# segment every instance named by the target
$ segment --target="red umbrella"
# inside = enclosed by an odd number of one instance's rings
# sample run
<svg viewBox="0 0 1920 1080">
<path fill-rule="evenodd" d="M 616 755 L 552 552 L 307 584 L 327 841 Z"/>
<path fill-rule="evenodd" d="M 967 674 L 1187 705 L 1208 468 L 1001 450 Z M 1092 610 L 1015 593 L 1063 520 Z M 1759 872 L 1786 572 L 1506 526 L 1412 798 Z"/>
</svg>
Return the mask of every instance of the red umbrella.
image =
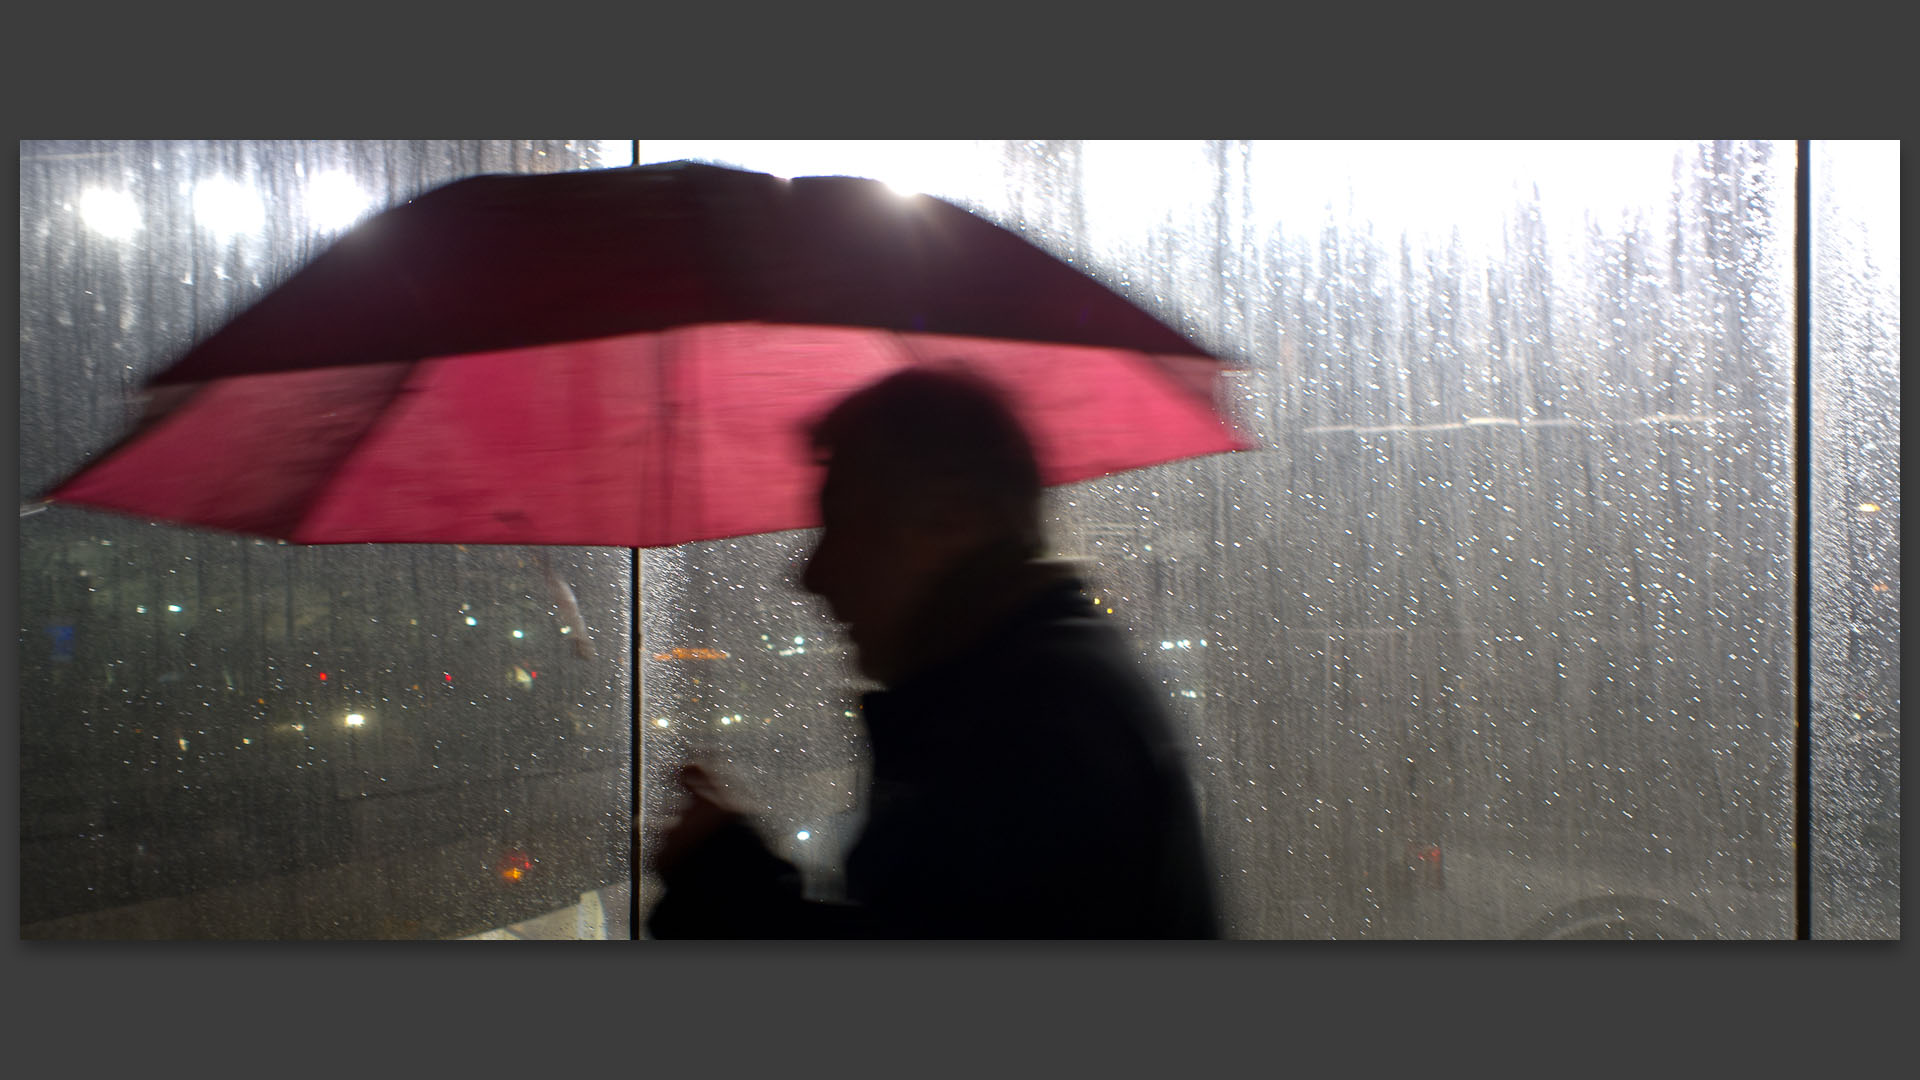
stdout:
<svg viewBox="0 0 1920 1080">
<path fill-rule="evenodd" d="M 130 437 L 48 494 L 54 501 L 304 543 L 419 542 L 649 547 L 816 525 L 815 474 L 803 426 L 845 394 L 906 364 L 953 364 L 998 383 L 1032 431 L 1049 484 L 1249 446 L 1212 408 L 1218 363 L 1200 348 L 1089 277 L 993 223 L 937 199 L 901 196 L 873 181 L 840 177 L 790 180 L 713 166 L 677 164 L 528 176 L 484 176 L 452 183 L 370 219 L 153 379 L 149 415 Z"/>
</svg>

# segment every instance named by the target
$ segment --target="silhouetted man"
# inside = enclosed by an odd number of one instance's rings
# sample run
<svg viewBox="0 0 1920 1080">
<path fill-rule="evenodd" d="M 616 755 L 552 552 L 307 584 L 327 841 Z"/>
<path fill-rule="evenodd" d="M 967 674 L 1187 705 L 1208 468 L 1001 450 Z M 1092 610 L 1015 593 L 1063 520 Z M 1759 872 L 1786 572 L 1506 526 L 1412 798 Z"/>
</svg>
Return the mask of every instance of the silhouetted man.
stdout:
<svg viewBox="0 0 1920 1080">
<path fill-rule="evenodd" d="M 1028 436 L 989 386 L 965 375 L 914 369 L 885 379 L 841 402 L 811 432 L 826 471 L 820 495 L 824 529 L 802 580 L 847 628 L 862 671 L 885 687 L 862 699 L 873 770 L 868 819 L 846 862 L 847 903 L 805 901 L 796 869 L 770 853 L 711 775 L 695 767 L 682 772 L 686 802 L 651 861 L 667 888 L 647 923 L 655 937 L 1125 938 L 1218 936 L 1213 887 L 1181 751 L 1120 633 L 1095 614 L 1071 568 L 1042 559 L 1041 479 Z"/>
</svg>

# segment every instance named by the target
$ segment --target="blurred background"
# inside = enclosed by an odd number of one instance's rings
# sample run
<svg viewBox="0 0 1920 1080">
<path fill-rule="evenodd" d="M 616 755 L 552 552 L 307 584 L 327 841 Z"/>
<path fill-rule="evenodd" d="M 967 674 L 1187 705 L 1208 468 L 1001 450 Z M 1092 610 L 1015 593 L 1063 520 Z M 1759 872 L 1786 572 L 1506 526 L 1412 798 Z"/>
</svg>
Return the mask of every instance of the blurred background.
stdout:
<svg viewBox="0 0 1920 1080">
<path fill-rule="evenodd" d="M 24 501 L 117 439 L 136 414 L 139 384 L 369 214 L 460 176 L 700 159 L 787 175 L 854 174 L 958 202 L 1070 261 L 1233 363 L 1226 403 L 1263 448 L 1056 489 L 1049 505 L 1056 548 L 1088 560 L 1098 603 L 1127 628 L 1186 736 L 1235 938 L 1792 937 L 1796 931 L 1796 648 L 1811 648 L 1809 932 L 1818 937 L 1899 937 L 1898 145 L 1814 142 L 1807 147 L 1808 323 L 1797 317 L 1800 147 L 1790 143 L 778 142 L 584 140 L 463 142 L 28 142 L 21 144 L 21 936 L 61 938 L 629 938 L 657 883 L 629 865 L 633 811 L 649 831 L 670 811 L 672 770 L 695 752 L 728 761 L 759 794 L 758 823 L 827 898 L 864 812 L 858 680 L 825 613 L 796 587 L 810 532 L 651 550 L 286 544 L 192 531 Z M 1811 547 L 1811 619 L 1796 609 L 1798 529 Z M 1811 415 L 1796 405 L 1798 338 L 1811 343 Z M 573 626 L 549 568 L 585 616 Z M 1795 503 L 1803 463 L 1811 512 Z"/>
</svg>

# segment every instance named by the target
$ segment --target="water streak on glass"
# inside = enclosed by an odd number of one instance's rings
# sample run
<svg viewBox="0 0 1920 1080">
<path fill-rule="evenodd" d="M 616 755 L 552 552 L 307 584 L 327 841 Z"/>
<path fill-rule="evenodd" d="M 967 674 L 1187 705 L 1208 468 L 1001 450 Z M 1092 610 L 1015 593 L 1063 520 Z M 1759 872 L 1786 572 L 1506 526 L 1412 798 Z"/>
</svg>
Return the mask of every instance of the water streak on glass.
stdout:
<svg viewBox="0 0 1920 1080">
<path fill-rule="evenodd" d="M 873 176 L 965 204 L 1049 248 L 1237 363 L 1227 402 L 1265 445 L 1258 451 L 1140 471 L 1052 493 L 1054 542 L 1095 562 L 1094 591 L 1129 631 L 1187 733 L 1235 936 L 1248 938 L 1669 936 L 1780 937 L 1792 933 L 1792 146 L 1761 143 L 1395 144 L 974 142 L 807 145 L 643 141 L 642 160 L 701 158 L 789 175 L 833 172 Z M 684 548 L 648 564 L 649 637 L 728 656 L 650 666 L 649 786 L 690 751 L 731 759 L 759 793 L 768 837 L 788 836 L 826 814 L 843 841 L 860 810 L 826 800 L 858 761 L 859 725 L 823 692 L 844 669 L 830 626 L 790 585 L 802 537 Z M 806 866 L 818 892 L 834 889 L 832 853 L 814 848 Z"/>
<path fill-rule="evenodd" d="M 1812 554 L 1813 718 L 1811 927 L 1814 937 L 1898 939 L 1900 932 L 1899 454 L 1900 236 L 1898 143 L 1818 142 L 1812 144 L 1812 367 L 1813 387 Z"/>
</svg>

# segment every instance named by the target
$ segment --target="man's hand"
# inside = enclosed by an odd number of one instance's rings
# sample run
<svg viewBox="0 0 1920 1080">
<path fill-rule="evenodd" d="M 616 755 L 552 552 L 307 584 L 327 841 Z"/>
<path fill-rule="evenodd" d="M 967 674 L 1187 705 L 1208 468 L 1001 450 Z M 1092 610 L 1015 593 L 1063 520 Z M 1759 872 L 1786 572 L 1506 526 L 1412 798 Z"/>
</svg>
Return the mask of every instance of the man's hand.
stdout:
<svg viewBox="0 0 1920 1080">
<path fill-rule="evenodd" d="M 699 847 L 720 827 L 744 816 L 739 804 L 726 792 L 724 784 L 707 768 L 699 764 L 688 764 L 679 771 L 678 784 L 685 796 L 677 814 L 667 825 L 657 846 L 648 855 L 645 868 L 664 875 L 689 852 Z"/>
</svg>

